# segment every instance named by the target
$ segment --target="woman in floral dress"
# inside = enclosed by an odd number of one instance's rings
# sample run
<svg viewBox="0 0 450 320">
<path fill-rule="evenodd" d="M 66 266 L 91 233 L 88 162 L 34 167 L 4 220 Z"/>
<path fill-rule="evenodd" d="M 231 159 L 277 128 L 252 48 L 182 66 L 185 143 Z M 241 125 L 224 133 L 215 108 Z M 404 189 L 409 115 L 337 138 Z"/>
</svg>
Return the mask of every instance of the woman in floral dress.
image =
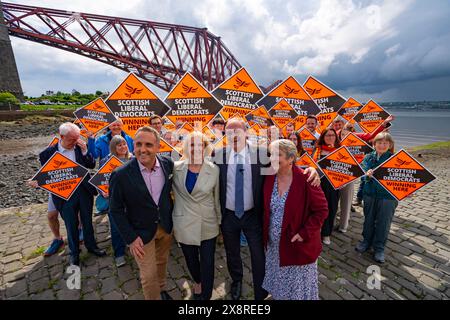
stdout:
<svg viewBox="0 0 450 320">
<path fill-rule="evenodd" d="M 321 227 L 328 214 L 327 202 L 320 187 L 313 187 L 306 182 L 306 177 L 301 169 L 294 165 L 297 151 L 294 143 L 288 140 L 276 140 L 270 146 L 272 167 L 278 172 L 274 175 L 266 177 L 264 188 L 264 242 L 266 250 L 266 269 L 263 288 L 269 292 L 275 300 L 315 300 L 319 299 L 317 259 L 322 249 L 320 233 Z"/>
</svg>

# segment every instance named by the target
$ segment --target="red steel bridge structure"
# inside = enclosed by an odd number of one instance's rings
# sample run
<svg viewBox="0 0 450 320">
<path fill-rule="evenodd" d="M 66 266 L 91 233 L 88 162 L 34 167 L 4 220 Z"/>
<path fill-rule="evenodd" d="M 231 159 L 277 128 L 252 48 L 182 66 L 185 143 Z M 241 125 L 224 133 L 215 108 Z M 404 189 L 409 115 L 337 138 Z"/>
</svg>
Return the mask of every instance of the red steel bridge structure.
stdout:
<svg viewBox="0 0 450 320">
<path fill-rule="evenodd" d="M 170 91 L 187 70 L 210 90 L 214 88 L 238 70 L 241 66 L 219 37 L 211 33 L 205 28 L 200 28 L 142 20 L 131 19 L 60 10 L 2 2 L 2 11 L 9 35 L 32 41 L 78 54 L 99 61 L 128 72 L 132 72 L 164 91 Z"/>
</svg>

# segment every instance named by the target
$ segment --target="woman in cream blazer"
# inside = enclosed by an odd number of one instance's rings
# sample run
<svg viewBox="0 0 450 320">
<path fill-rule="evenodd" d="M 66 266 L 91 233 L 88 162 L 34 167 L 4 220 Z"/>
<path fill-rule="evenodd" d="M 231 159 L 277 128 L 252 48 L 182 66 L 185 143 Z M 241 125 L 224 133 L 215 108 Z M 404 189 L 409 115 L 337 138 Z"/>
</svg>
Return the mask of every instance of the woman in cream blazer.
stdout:
<svg viewBox="0 0 450 320">
<path fill-rule="evenodd" d="M 216 242 L 221 221 L 221 216 L 219 194 L 219 168 L 207 159 L 211 151 L 210 143 L 207 137 L 199 132 L 193 132 L 184 139 L 183 148 L 183 158 L 179 161 L 175 162 L 173 174 L 174 209 L 173 214 L 174 236 L 181 246 L 190 274 L 194 281 L 194 300 L 210 300 L 212 292 L 214 279 L 214 257 Z"/>
</svg>

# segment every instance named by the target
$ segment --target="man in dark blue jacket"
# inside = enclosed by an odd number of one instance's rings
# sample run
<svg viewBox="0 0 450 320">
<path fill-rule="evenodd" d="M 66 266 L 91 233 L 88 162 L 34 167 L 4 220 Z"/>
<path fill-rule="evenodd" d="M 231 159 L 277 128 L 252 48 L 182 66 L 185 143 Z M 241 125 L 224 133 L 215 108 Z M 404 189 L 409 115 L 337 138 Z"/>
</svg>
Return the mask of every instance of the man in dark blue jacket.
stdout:
<svg viewBox="0 0 450 320">
<path fill-rule="evenodd" d="M 172 241 L 172 231 L 173 227 L 172 216 L 173 202 L 170 194 L 172 185 L 173 159 L 157 155 L 160 144 L 160 138 L 158 133 L 155 129 L 145 125 L 136 132 L 134 140 L 135 159 L 131 160 L 113 172 L 110 178 L 110 212 L 123 239 L 130 247 L 130 251 L 135 258 L 139 268 L 144 297 L 149 300 L 170 300 L 171 298 L 165 289 L 166 283 L 166 272 L 169 253 Z"/>
<path fill-rule="evenodd" d="M 79 251 L 78 212 L 80 215 L 84 237 L 84 243 L 86 248 L 89 252 L 98 256 L 105 256 L 106 252 L 97 247 L 92 224 L 92 215 L 93 201 L 94 197 L 97 193 L 94 187 L 89 183 L 90 175 L 88 174 L 77 189 L 67 201 L 57 196 L 52 195 L 52 199 L 55 207 L 61 215 L 65 223 L 70 251 L 70 264 L 79 265 Z M 58 151 L 71 160 L 87 168 L 92 169 L 95 167 L 95 161 L 91 154 L 88 153 L 86 143 L 80 139 L 80 129 L 73 123 L 68 122 L 62 124 L 59 128 L 60 140 L 56 145 L 50 146 L 39 154 L 39 159 L 42 166 Z"/>
</svg>

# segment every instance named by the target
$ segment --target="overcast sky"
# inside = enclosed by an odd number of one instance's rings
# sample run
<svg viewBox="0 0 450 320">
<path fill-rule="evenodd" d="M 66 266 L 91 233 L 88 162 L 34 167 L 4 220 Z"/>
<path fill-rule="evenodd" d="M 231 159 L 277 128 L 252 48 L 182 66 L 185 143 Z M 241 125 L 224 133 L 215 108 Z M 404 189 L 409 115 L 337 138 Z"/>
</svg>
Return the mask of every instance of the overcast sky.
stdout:
<svg viewBox="0 0 450 320">
<path fill-rule="evenodd" d="M 276 80 L 292 75 L 302 83 L 311 74 L 338 91 L 345 97 L 351 96 L 364 102 L 371 98 L 380 101 L 450 100 L 450 0 L 404 0 L 400 1 L 386 0 L 230 0 L 224 1 L 214 0 L 192 1 L 158 0 L 153 1 L 135 0 L 75 0 L 67 1 L 31 0 L 9 1 L 10 2 L 75 11 L 149 20 L 202 27 L 219 36 L 238 60 L 254 77 L 259 84 L 265 86 Z M 12 37 L 12 42 L 25 95 L 37 96 L 48 90 L 92 92 L 96 90 L 112 91 L 127 74 L 107 65 L 71 53 Z M 161 98 L 165 98 L 165 92 L 157 91 Z"/>
</svg>

